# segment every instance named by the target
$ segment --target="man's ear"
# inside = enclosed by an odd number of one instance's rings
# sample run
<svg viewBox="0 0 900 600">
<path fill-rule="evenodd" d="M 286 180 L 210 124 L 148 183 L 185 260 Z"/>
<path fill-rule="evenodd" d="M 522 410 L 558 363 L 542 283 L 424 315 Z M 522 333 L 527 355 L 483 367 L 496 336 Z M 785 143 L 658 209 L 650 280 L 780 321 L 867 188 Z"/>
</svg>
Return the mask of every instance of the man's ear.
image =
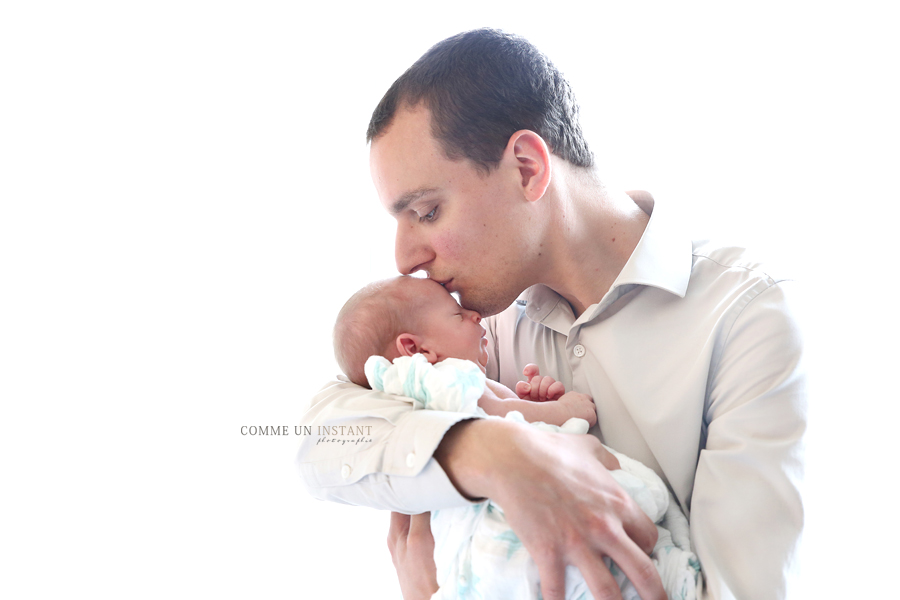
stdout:
<svg viewBox="0 0 900 600">
<path fill-rule="evenodd" d="M 525 197 L 531 201 L 539 200 L 547 190 L 551 179 L 551 155 L 547 145 L 540 135 L 530 130 L 521 130 L 516 132 L 511 136 L 504 154 L 513 160 L 521 178 L 521 183 Z"/>
<path fill-rule="evenodd" d="M 425 343 L 422 337 L 408 333 L 403 333 L 398 336 L 396 340 L 397 349 L 401 356 L 411 356 L 415 354 L 423 354 L 430 363 L 434 364 L 437 360 L 437 356 Z"/>
</svg>

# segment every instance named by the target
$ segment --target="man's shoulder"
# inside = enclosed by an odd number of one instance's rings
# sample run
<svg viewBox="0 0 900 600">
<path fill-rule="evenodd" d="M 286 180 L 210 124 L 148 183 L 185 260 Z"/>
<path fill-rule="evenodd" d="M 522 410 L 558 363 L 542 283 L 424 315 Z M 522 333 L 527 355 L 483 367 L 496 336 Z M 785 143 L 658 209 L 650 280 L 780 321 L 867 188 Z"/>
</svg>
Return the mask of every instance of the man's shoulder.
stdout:
<svg viewBox="0 0 900 600">
<path fill-rule="evenodd" d="M 725 244 L 718 241 L 705 239 L 692 241 L 692 279 L 701 278 L 725 278 L 757 281 L 771 286 L 792 279 L 783 266 L 767 257 L 762 253 L 750 250 L 743 246 Z"/>
</svg>

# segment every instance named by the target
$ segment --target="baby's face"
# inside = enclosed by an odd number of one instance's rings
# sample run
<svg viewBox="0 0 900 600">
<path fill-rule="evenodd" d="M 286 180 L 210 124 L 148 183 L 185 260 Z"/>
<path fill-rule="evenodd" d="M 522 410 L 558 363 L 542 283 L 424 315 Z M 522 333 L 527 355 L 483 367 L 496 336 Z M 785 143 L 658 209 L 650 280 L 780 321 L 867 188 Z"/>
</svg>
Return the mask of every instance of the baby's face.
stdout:
<svg viewBox="0 0 900 600">
<path fill-rule="evenodd" d="M 471 360 L 480 366 L 484 372 L 488 360 L 486 332 L 481 325 L 481 316 L 476 312 L 462 308 L 444 287 L 430 279 L 414 279 L 410 282 L 416 286 L 415 292 L 421 303 L 417 317 L 420 324 L 418 334 L 424 338 L 432 350 L 436 352 L 440 361 L 446 358 L 455 358 Z"/>
</svg>

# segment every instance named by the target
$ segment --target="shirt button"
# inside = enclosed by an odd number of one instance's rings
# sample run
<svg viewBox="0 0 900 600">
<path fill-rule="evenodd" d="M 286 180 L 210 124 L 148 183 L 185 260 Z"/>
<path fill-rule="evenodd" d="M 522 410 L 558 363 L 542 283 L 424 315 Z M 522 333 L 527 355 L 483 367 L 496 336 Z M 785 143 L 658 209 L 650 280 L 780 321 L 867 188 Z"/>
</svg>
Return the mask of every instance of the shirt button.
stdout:
<svg viewBox="0 0 900 600">
<path fill-rule="evenodd" d="M 462 586 L 466 586 L 467 582 L 467 580 L 465 576 L 464 575 L 460 575 L 458 578 L 459 585 Z"/>
<path fill-rule="evenodd" d="M 347 479 L 350 475 L 352 470 L 350 466 L 346 464 L 342 466 L 341 473 L 342 478 Z"/>
<path fill-rule="evenodd" d="M 411 453 L 407 455 L 406 460 L 406 465 L 411 468 L 415 465 L 416 459 L 415 454 Z"/>
<path fill-rule="evenodd" d="M 573 351 L 575 356 L 579 358 L 583 357 L 585 354 L 585 349 L 583 345 L 577 344 L 579 345 L 574 346 Z"/>
</svg>

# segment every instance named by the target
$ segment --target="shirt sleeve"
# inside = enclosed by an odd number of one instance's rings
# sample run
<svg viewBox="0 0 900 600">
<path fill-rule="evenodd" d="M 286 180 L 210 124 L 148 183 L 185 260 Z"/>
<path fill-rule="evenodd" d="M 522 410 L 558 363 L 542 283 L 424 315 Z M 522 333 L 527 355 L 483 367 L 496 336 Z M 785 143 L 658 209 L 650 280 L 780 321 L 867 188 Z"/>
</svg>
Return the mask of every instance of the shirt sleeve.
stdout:
<svg viewBox="0 0 900 600">
<path fill-rule="evenodd" d="M 313 399 L 311 406 L 301 420 L 303 435 L 296 462 L 305 486 L 311 495 L 319 499 L 413 514 L 437 509 L 470 504 L 456 489 L 432 455 L 445 434 L 457 422 L 474 417 L 466 414 L 427 410 L 413 410 L 412 400 L 366 389 L 346 381 L 334 381 L 325 385 Z"/>
<path fill-rule="evenodd" d="M 783 282 L 770 286 L 738 307 L 739 314 L 713 354 L 704 422 L 707 443 L 700 453 L 691 505 L 691 538 L 705 577 L 706 597 L 721 600 L 736 598 L 773 599 L 786 597 L 788 579 L 804 519 L 800 488 L 803 471 L 803 439 L 807 416 L 806 378 L 803 366 L 801 334 L 787 304 L 785 288 L 796 284 Z"/>
</svg>

